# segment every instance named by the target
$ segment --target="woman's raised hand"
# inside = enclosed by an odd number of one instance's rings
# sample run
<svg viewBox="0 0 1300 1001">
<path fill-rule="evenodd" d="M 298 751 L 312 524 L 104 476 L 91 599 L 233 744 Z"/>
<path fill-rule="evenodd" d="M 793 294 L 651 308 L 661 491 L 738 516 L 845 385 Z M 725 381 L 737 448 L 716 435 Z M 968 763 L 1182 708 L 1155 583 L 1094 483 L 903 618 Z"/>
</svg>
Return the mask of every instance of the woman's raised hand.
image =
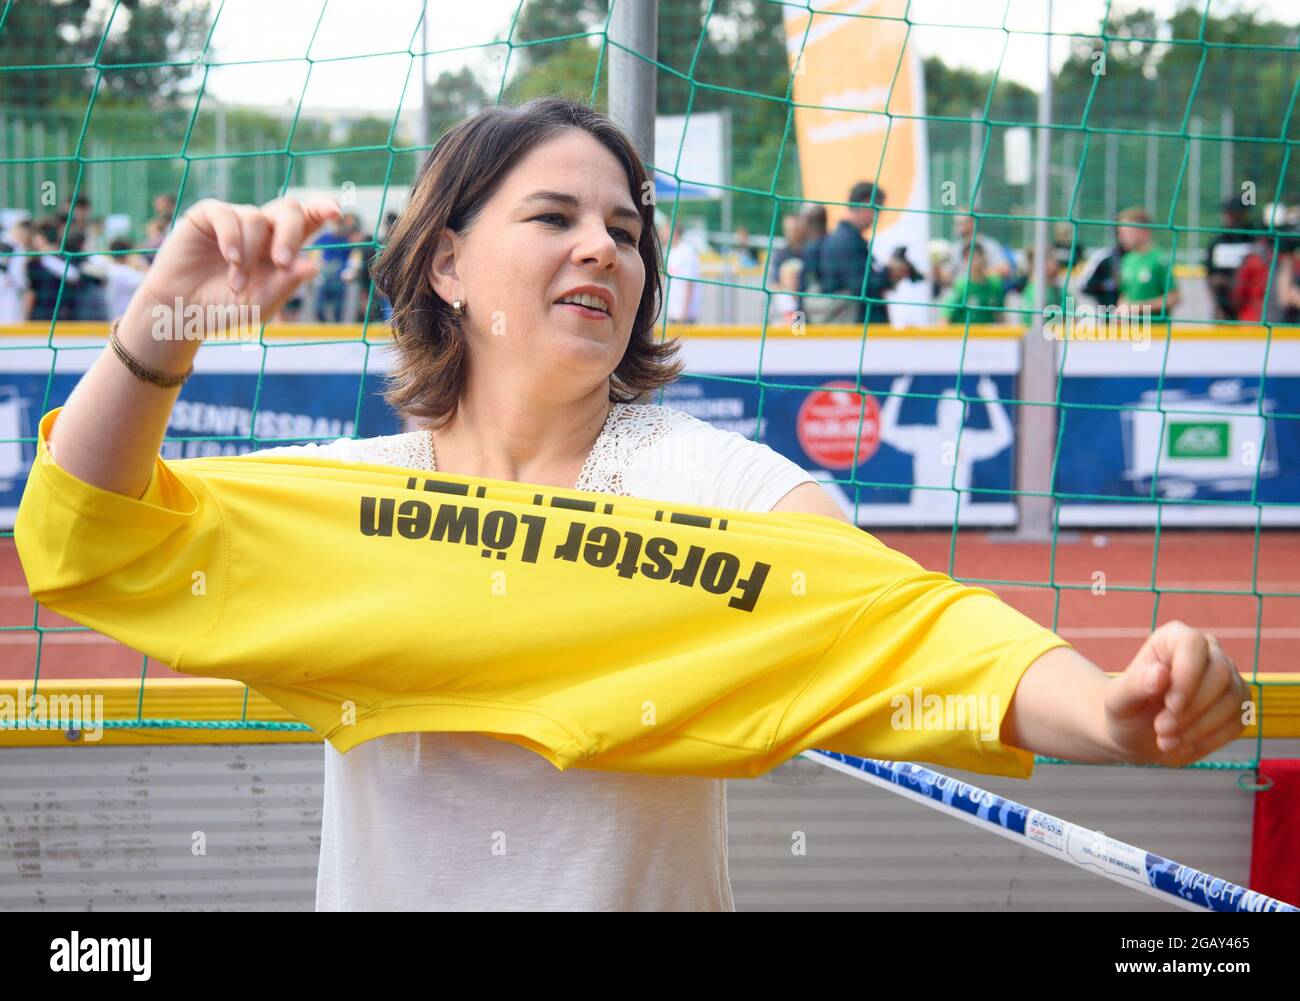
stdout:
<svg viewBox="0 0 1300 1001">
<path fill-rule="evenodd" d="M 326 222 L 342 214 L 338 204 L 329 198 L 300 202 L 291 198 L 279 198 L 261 207 L 227 203 L 212 199 L 201 200 L 185 213 L 160 248 L 139 291 L 151 308 L 170 310 L 195 304 L 202 306 L 257 306 L 264 323 L 286 302 L 301 283 L 315 276 L 319 268 L 311 261 L 298 257 L 303 246 Z"/>
</svg>

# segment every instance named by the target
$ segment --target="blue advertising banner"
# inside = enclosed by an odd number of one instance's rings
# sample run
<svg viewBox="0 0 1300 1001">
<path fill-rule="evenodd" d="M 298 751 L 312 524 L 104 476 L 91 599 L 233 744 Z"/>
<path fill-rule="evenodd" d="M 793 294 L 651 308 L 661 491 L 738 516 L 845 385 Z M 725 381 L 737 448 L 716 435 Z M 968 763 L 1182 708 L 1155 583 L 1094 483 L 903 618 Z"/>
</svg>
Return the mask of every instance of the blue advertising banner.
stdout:
<svg viewBox="0 0 1300 1001">
<path fill-rule="evenodd" d="M 665 389 L 663 402 L 723 428 L 760 440 L 808 470 L 862 524 L 950 525 L 956 515 L 963 525 L 1014 525 L 1014 432 L 1016 416 L 1014 376 L 862 375 L 858 394 L 852 374 L 782 375 L 761 388 L 735 372 L 729 376 L 689 378 Z M 1172 525 L 1300 524 L 1300 376 L 1280 376 L 1261 381 L 1242 377 L 1106 375 L 1062 378 L 1056 483 L 1062 525 L 1134 525 L 1160 523 Z"/>
<path fill-rule="evenodd" d="M 760 336 L 757 327 L 682 332 L 686 375 L 655 399 L 717 426 L 763 442 L 805 468 L 861 526 L 1013 526 L 1016 522 L 1016 429 L 1021 337 L 1014 329 L 981 331 L 978 336 Z M 1213 337 L 1198 331 L 1140 345 L 1071 342 L 1059 345 L 1055 489 L 1062 526 L 1134 525 L 1300 525 L 1300 337 Z M 167 458 L 238 453 L 280 444 L 393 434 L 403 429 L 380 395 L 391 358 L 388 348 L 340 337 L 338 341 L 274 343 L 202 351 L 171 417 L 162 454 Z M 9 347 L 0 358 L 0 527 L 10 528 L 33 452 L 36 421 L 63 401 L 103 346 L 103 338 L 60 337 L 54 352 L 50 342 Z"/>
<path fill-rule="evenodd" d="M 1260 378 L 1180 375 L 1164 377 L 1107 375 L 1063 378 L 1061 389 L 1061 452 L 1055 489 L 1062 502 L 1063 524 L 1110 524 L 1153 523 L 1157 506 L 1163 524 L 1279 524 L 1300 522 L 1300 496 L 1300 377 L 1272 376 L 1261 385 Z"/>
<path fill-rule="evenodd" d="M 1001 401 L 1015 396 L 1013 375 L 863 375 L 858 391 L 852 374 L 830 373 L 772 377 L 776 385 L 756 386 L 737 373 L 732 381 L 706 377 L 685 379 L 665 389 L 662 403 L 764 443 L 806 469 L 860 525 L 889 524 L 948 525 L 957 517 L 966 524 L 1005 525 L 1013 524 L 1014 409 Z"/>
<path fill-rule="evenodd" d="M 1060 452 L 1054 489 L 1060 498 L 1060 523 L 1067 526 L 1108 525 L 1239 526 L 1300 524 L 1300 340 L 1295 331 L 1275 330 L 1268 336 L 1246 336 L 1240 331 L 1175 330 L 1173 335 L 1141 344 L 1069 342 L 1063 345 L 1060 385 Z"/>
<path fill-rule="evenodd" d="M 304 441 L 394 434 L 402 430 L 395 414 L 380 398 L 384 373 L 336 372 L 280 373 L 196 372 L 185 385 L 173 411 L 162 449 L 163 458 L 175 459 L 214 455 L 231 455 Z M 0 527 L 10 530 L 34 454 L 35 426 L 43 414 L 64 402 L 82 373 L 0 372 Z"/>
<path fill-rule="evenodd" d="M 1016 331 L 972 333 L 971 337 L 922 335 L 721 337 L 711 334 L 686 341 L 687 378 L 665 391 L 664 402 L 765 443 L 806 468 L 860 525 L 1015 525 L 1015 437 L 1018 388 L 1020 335 Z M 1195 328 L 1141 343 L 1058 342 L 1059 405 L 1054 409 L 1055 481 L 1060 525 L 1295 525 L 1300 524 L 1300 338 L 1275 333 L 1267 338 Z M 1028 419 L 1052 413 L 1035 406 Z"/>
</svg>

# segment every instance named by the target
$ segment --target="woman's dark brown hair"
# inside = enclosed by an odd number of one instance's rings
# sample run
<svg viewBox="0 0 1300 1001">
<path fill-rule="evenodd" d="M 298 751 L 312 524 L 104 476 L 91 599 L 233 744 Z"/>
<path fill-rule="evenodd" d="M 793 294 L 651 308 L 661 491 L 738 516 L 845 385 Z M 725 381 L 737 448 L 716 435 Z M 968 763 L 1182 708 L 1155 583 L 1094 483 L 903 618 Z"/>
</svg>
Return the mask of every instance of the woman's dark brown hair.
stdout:
<svg viewBox="0 0 1300 1001">
<path fill-rule="evenodd" d="M 439 297 L 430 284 L 431 264 L 446 228 L 465 234 L 507 173 L 528 151 L 567 129 L 583 130 L 605 146 L 625 168 L 630 193 L 644 221 L 637 249 L 644 263 L 645 281 L 627 349 L 610 379 L 610 400 L 625 403 L 674 381 L 683 365 L 674 359 L 678 342 L 655 340 L 655 323 L 661 303 L 660 248 L 654 217 L 654 200 L 641 197 L 650 181 L 631 141 L 608 117 L 580 103 L 544 96 L 517 107 L 493 106 L 457 125 L 437 142 L 416 178 L 409 203 L 394 225 L 373 269 L 376 286 L 392 303 L 397 358 L 383 395 L 387 403 L 403 416 L 428 420 L 439 426 L 454 412 L 467 375 L 468 347 L 450 305 Z"/>
</svg>

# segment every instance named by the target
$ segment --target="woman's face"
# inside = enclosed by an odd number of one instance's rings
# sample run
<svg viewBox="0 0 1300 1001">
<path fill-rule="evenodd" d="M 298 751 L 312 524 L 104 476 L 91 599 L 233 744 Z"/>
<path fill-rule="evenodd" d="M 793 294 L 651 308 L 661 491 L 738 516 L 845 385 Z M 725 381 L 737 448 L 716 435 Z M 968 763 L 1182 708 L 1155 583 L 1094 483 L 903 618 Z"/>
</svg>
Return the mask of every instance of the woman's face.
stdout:
<svg viewBox="0 0 1300 1001">
<path fill-rule="evenodd" d="M 570 130 L 532 149 L 504 178 L 466 233 L 450 232 L 435 260 L 431 277 L 435 290 L 445 301 L 464 300 L 468 317 L 461 323 L 468 335 L 472 354 L 485 356 L 491 365 L 516 364 L 554 372 L 608 378 L 626 351 L 645 281 L 644 264 L 637 248 L 643 226 L 620 162 L 603 145 L 585 132 Z M 609 306 L 607 314 L 557 302 L 580 285 L 598 288 Z"/>
</svg>

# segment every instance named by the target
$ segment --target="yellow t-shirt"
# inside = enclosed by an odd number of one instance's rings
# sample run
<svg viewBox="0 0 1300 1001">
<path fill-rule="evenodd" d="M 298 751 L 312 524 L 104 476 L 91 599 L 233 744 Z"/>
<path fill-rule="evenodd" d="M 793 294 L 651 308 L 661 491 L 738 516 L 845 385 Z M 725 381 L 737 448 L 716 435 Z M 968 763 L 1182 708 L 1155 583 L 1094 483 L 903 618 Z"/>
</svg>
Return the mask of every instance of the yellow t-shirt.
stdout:
<svg viewBox="0 0 1300 1001">
<path fill-rule="evenodd" d="M 1023 777 L 1032 774 L 1033 755 L 1000 742 L 997 732 L 1023 671 L 1042 653 L 1067 643 L 983 589 L 929 571 L 855 527 L 821 515 L 731 511 L 450 474 L 282 455 L 157 460 L 140 500 L 85 484 L 51 461 L 46 440 L 61 407 L 41 419 L 37 454 L 18 510 L 14 537 L 30 590 L 41 604 L 190 675 L 238 679 L 308 724 L 342 752 L 379 735 L 411 731 L 478 731 L 531 748 L 557 766 L 725 777 L 757 776 L 808 747 Z"/>
</svg>

